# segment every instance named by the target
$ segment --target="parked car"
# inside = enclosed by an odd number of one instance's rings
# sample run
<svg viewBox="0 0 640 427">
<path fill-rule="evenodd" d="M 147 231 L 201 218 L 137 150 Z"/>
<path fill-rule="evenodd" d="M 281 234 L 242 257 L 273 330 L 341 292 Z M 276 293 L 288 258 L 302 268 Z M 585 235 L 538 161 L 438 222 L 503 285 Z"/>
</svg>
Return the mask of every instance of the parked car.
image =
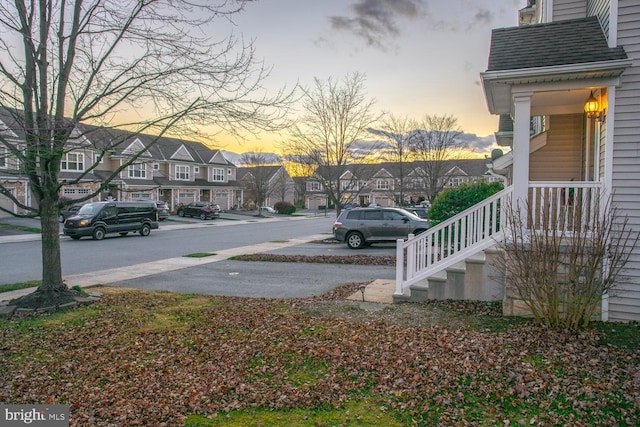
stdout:
<svg viewBox="0 0 640 427">
<path fill-rule="evenodd" d="M 158 214 L 158 220 L 161 221 L 165 220 L 165 219 L 169 218 L 170 214 L 169 213 L 169 209 L 167 205 L 164 201 L 156 201 L 157 210 Z"/>
<path fill-rule="evenodd" d="M 407 210 L 412 213 L 421 218 L 426 219 L 428 214 L 428 208 L 423 206 L 413 206 L 415 207 L 410 207 L 405 210 Z"/>
<path fill-rule="evenodd" d="M 260 210 L 261 214 L 262 213 L 276 214 L 277 213 L 276 210 L 271 207 L 261 207 Z"/>
<path fill-rule="evenodd" d="M 348 203 L 343 206 L 343 209 L 346 210 L 358 208 L 359 206 L 361 206 L 356 203 Z"/>
<path fill-rule="evenodd" d="M 87 203 L 73 216 L 65 220 L 63 230 L 65 235 L 77 240 L 85 236 L 92 236 L 94 240 L 102 240 L 108 233 L 118 233 L 123 236 L 131 232 L 136 232 L 143 236 L 148 236 L 152 229 L 158 229 L 157 214 L 157 208 L 155 202 L 117 202 L 103 202 Z"/>
<path fill-rule="evenodd" d="M 72 205 L 61 211 L 60 210 L 59 217 L 59 222 L 63 223 L 66 219 L 75 215 L 76 215 L 82 206 L 83 205 Z"/>
<path fill-rule="evenodd" d="M 178 216 L 182 217 L 187 216 L 200 218 L 201 220 L 218 218 L 220 215 L 220 207 L 216 204 L 209 203 L 205 202 L 192 202 L 185 206 L 179 207 L 177 211 Z"/>
<path fill-rule="evenodd" d="M 378 242 L 395 241 L 402 238 L 406 238 L 410 234 L 419 234 L 427 230 L 430 226 L 430 222 L 422 219 L 406 210 L 397 208 L 381 208 L 362 208 L 343 211 L 333 226 L 333 233 L 336 240 L 346 243 L 349 248 L 356 249 Z"/>
</svg>

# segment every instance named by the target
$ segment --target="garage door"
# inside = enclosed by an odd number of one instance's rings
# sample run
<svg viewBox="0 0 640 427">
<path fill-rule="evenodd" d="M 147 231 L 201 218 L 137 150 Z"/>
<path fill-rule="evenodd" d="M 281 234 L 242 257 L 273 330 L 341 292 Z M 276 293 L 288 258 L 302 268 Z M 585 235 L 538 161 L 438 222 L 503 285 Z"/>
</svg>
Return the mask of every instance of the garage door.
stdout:
<svg viewBox="0 0 640 427">
<path fill-rule="evenodd" d="M 219 205 L 221 210 L 229 210 L 229 203 L 228 194 L 226 193 L 216 193 L 215 198 L 215 203 Z"/>
<path fill-rule="evenodd" d="M 178 196 L 177 204 L 185 204 L 185 205 L 195 201 L 195 193 L 193 192 L 180 192 L 179 191 Z"/>
<path fill-rule="evenodd" d="M 16 212 L 15 208 L 15 204 L 10 199 L 3 195 L 0 195 L 0 206 L 5 209 L 7 209 L 15 213 Z M 11 216 L 10 214 L 1 210 L 0 211 L 0 217 L 4 217 Z"/>
</svg>

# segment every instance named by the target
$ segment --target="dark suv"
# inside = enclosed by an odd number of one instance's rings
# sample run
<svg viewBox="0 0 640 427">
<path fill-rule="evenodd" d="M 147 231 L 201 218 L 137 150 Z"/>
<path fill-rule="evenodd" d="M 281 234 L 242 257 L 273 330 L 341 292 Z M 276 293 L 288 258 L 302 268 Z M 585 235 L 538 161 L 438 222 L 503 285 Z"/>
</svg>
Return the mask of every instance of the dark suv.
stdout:
<svg viewBox="0 0 640 427">
<path fill-rule="evenodd" d="M 220 209 L 218 205 L 206 202 L 192 202 L 185 206 L 179 207 L 177 211 L 178 216 L 182 217 L 187 216 L 200 218 L 201 220 L 218 218 L 220 215 Z"/>
<path fill-rule="evenodd" d="M 419 234 L 430 228 L 430 223 L 403 209 L 378 207 L 376 208 L 359 208 L 343 211 L 333 226 L 333 233 L 336 240 L 346 243 L 349 248 L 356 249 L 372 243 L 390 241 L 407 238 L 408 234 Z"/>
</svg>

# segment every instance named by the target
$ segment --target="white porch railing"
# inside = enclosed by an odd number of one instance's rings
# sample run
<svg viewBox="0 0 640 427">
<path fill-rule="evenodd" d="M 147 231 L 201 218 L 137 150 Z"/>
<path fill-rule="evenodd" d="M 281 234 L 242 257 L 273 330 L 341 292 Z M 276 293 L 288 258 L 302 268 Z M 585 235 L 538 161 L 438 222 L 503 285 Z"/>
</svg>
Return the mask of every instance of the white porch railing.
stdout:
<svg viewBox="0 0 640 427">
<path fill-rule="evenodd" d="M 512 186 L 507 188 L 455 216 L 416 236 L 410 235 L 406 241 L 399 239 L 397 243 L 396 266 L 396 295 L 401 295 L 406 287 L 458 262 L 473 254 L 494 244 L 501 231 L 501 223 L 500 211 L 512 194 Z M 405 249 L 406 251 L 406 267 L 405 264 Z"/>
<path fill-rule="evenodd" d="M 568 235 L 575 231 L 585 228 L 590 212 L 600 209 L 602 200 L 602 185 L 598 182 L 543 182 L 529 182 L 529 198 L 528 227 L 538 229 L 547 228 L 561 231 Z"/>
<path fill-rule="evenodd" d="M 407 240 L 398 240 L 396 254 L 396 295 L 402 295 L 405 288 L 438 272 L 474 254 L 491 246 L 503 238 L 504 215 L 500 214 L 504 207 L 509 206 L 512 193 L 512 186 L 507 188 L 489 198 L 417 236 L 410 235 Z M 599 209 L 602 196 L 602 185 L 597 182 L 529 182 L 529 198 L 528 227 L 538 228 L 551 226 L 568 234 L 582 226 L 591 209 Z"/>
</svg>

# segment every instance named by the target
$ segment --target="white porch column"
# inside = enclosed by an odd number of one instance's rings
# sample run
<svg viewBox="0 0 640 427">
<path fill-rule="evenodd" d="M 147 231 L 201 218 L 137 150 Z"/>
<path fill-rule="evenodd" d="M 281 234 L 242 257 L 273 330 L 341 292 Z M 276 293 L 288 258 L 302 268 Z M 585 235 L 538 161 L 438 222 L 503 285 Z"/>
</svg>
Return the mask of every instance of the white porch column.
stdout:
<svg viewBox="0 0 640 427">
<path fill-rule="evenodd" d="M 522 218 L 526 225 L 526 211 L 525 209 L 528 197 L 529 171 L 530 137 L 531 101 L 532 93 L 529 92 L 525 93 L 518 93 L 513 95 L 514 107 L 514 113 L 513 154 L 513 208 L 520 207 Z"/>
</svg>

